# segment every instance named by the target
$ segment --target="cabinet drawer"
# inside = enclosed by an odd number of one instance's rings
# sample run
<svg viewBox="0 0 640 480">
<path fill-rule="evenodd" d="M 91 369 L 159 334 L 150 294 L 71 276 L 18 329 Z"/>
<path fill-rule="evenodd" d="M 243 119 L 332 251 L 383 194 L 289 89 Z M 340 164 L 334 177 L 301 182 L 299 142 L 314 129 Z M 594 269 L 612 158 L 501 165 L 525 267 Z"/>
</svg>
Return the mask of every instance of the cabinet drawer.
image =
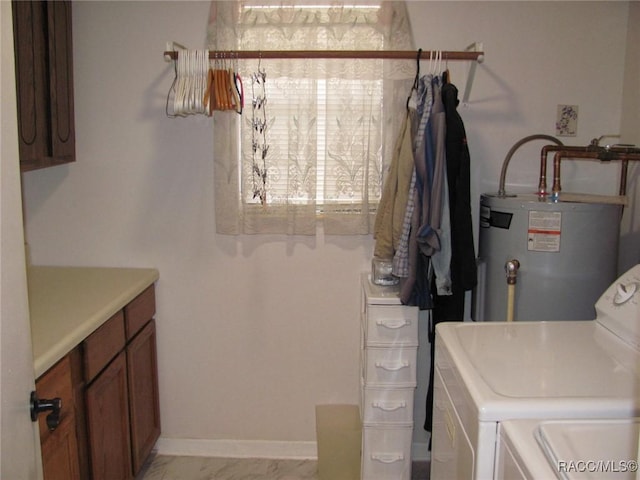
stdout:
<svg viewBox="0 0 640 480">
<path fill-rule="evenodd" d="M 363 426 L 362 480 L 411 480 L 411 446 L 413 430 L 412 426 Z"/>
<path fill-rule="evenodd" d="M 72 384 L 71 369 L 69 356 L 65 356 L 37 380 L 36 385 L 36 390 L 37 394 L 40 399 L 52 399 L 58 397 L 62 399 L 62 406 L 60 416 L 60 425 L 73 419 L 74 415 L 74 401 Z M 51 434 L 57 431 L 50 432 L 46 424 L 46 418 L 47 414 L 45 412 L 38 417 L 41 442 L 45 442 Z"/>
<path fill-rule="evenodd" d="M 137 333 L 155 314 L 155 294 L 154 285 L 151 285 L 127 305 L 124 310 L 127 340 L 133 338 Z"/>
<path fill-rule="evenodd" d="M 418 313 L 416 308 L 403 306 L 382 306 L 377 305 L 368 307 L 366 317 L 365 341 L 367 345 L 386 344 L 399 344 L 416 346 L 418 343 Z"/>
<path fill-rule="evenodd" d="M 395 388 L 389 387 L 369 387 L 362 385 L 361 403 L 362 419 L 364 424 L 396 424 L 413 425 L 414 387 Z"/>
<path fill-rule="evenodd" d="M 390 348 L 382 347 L 366 347 L 364 354 L 365 358 L 363 376 L 365 386 L 385 385 L 408 386 L 416 386 L 416 375 L 417 347 L 394 347 Z"/>
<path fill-rule="evenodd" d="M 119 311 L 86 339 L 83 343 L 84 367 L 84 371 L 85 381 L 88 383 L 103 369 L 116 354 L 124 348 L 125 342 L 125 333 L 123 312 Z"/>
</svg>

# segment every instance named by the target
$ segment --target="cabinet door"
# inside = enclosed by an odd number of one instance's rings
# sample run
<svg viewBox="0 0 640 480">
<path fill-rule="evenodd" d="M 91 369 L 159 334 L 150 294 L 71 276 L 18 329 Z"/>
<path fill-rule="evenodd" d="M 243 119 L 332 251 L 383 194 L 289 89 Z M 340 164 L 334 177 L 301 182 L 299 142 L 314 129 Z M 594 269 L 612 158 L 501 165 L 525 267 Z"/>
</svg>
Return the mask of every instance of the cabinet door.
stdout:
<svg viewBox="0 0 640 480">
<path fill-rule="evenodd" d="M 80 480 L 78 450 L 75 427 L 75 422 L 71 421 L 63 421 L 57 429 L 43 442 L 41 447 L 42 453 L 44 480 Z"/>
<path fill-rule="evenodd" d="M 49 142 L 48 133 L 49 116 L 41 106 L 48 104 L 48 77 L 46 63 L 47 39 L 44 27 L 48 21 L 44 2 L 12 1 L 14 28 L 14 45 L 15 53 L 19 148 L 21 169 L 37 168 L 41 158 L 47 155 Z"/>
<path fill-rule="evenodd" d="M 127 354 L 132 445 L 134 473 L 138 473 L 160 434 L 160 421 L 156 351 L 156 336 L 155 321 L 151 320 L 130 343 L 127 347 Z"/>
<path fill-rule="evenodd" d="M 72 51 L 71 2 L 65 1 L 47 2 L 48 38 L 49 77 L 49 86 L 51 117 L 51 155 L 56 163 L 73 161 L 75 157 L 75 134 Z"/>
<path fill-rule="evenodd" d="M 46 423 L 46 413 L 42 413 L 39 417 L 39 421 L 44 480 L 80 480 L 78 446 L 76 434 L 76 424 L 70 361 L 68 356 L 61 360 L 36 381 L 36 391 L 39 399 L 52 399 L 57 397 L 62 400 L 59 425 L 53 430 L 49 430 Z"/>
<path fill-rule="evenodd" d="M 89 444 L 91 469 L 93 480 L 127 480 L 132 478 L 128 397 L 127 374 L 125 353 L 121 352 L 97 378 L 86 388 L 86 416 Z"/>
<path fill-rule="evenodd" d="M 15 51 L 19 149 L 21 170 L 26 171 L 75 161 L 75 141 L 72 52 L 71 1 L 46 2 L 40 1 L 13 1 L 12 5 L 13 11 Z"/>
</svg>

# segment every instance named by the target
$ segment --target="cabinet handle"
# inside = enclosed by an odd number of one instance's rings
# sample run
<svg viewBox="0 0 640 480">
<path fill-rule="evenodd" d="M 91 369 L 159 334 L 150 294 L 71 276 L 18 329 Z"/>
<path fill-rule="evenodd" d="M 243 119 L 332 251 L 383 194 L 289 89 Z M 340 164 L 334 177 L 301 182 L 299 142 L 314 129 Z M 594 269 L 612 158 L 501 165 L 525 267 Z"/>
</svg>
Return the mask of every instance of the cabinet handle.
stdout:
<svg viewBox="0 0 640 480">
<path fill-rule="evenodd" d="M 398 362 L 391 364 L 386 364 L 382 362 L 376 362 L 375 364 L 376 368 L 381 368 L 388 371 L 396 371 L 409 367 L 409 363 L 405 361 L 406 362 Z"/>
<path fill-rule="evenodd" d="M 372 406 L 381 410 L 389 412 L 401 409 L 406 407 L 406 402 L 403 401 L 399 402 L 372 402 Z"/>
<path fill-rule="evenodd" d="M 411 322 L 407 320 L 381 320 L 383 319 L 375 321 L 377 322 L 375 323 L 379 326 L 385 327 L 391 329 L 398 329 L 406 326 L 410 326 Z"/>
<path fill-rule="evenodd" d="M 30 409 L 31 419 L 33 422 L 37 421 L 38 415 L 44 412 L 50 411 L 46 418 L 46 422 L 49 430 L 52 431 L 56 429 L 60 422 L 60 413 L 62 406 L 62 402 L 61 398 L 57 397 L 53 399 L 39 399 L 35 391 L 32 391 L 30 395 Z"/>
<path fill-rule="evenodd" d="M 396 462 L 404 460 L 404 455 L 400 453 L 396 454 L 371 454 L 371 459 L 378 462 L 386 464 L 390 464 Z"/>
</svg>

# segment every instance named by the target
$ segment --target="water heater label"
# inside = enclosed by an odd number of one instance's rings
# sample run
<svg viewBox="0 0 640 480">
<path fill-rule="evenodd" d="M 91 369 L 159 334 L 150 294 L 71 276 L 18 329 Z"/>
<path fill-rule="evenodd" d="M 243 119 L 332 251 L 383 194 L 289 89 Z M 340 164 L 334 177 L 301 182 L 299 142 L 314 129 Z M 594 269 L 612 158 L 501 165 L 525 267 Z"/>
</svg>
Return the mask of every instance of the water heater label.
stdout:
<svg viewBox="0 0 640 480">
<path fill-rule="evenodd" d="M 555 252 L 560 252 L 561 227 L 562 213 L 560 212 L 534 211 L 529 211 L 528 234 L 528 251 Z"/>
</svg>

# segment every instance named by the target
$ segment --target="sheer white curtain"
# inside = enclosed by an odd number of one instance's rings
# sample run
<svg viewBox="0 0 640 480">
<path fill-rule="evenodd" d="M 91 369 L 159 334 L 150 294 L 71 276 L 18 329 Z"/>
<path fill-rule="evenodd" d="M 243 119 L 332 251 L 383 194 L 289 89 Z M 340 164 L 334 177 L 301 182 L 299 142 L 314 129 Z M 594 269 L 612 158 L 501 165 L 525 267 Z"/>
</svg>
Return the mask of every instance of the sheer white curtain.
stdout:
<svg viewBox="0 0 640 480">
<path fill-rule="evenodd" d="M 332 60 L 318 59 L 259 59 L 233 61 L 244 82 L 245 105 L 242 115 L 232 112 L 214 112 L 214 175 L 216 227 L 219 234 L 271 234 L 314 235 L 320 221 L 326 234 L 367 234 L 372 232 L 375 213 L 383 182 L 383 175 L 389 164 L 415 72 L 415 62 L 405 60 L 357 59 Z M 378 1 L 322 2 L 268 2 L 235 0 L 212 2 L 207 47 L 214 50 L 414 50 L 405 2 Z"/>
</svg>

